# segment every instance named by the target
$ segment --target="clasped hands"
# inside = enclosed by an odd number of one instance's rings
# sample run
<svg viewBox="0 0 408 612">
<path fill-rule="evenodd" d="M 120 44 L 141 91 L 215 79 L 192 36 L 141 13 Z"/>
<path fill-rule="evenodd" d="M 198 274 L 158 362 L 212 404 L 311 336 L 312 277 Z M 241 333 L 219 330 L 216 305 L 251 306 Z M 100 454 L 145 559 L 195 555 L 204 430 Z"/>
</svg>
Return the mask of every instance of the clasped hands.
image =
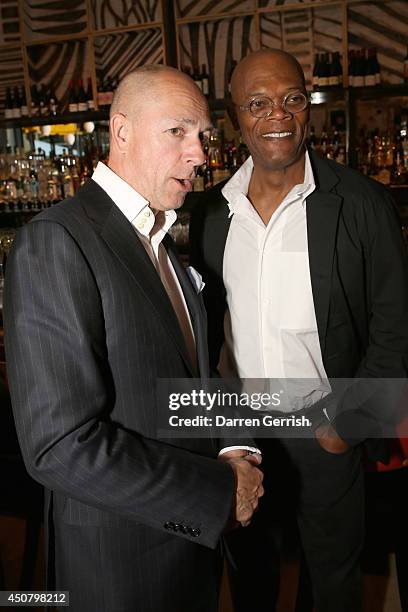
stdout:
<svg viewBox="0 0 408 612">
<path fill-rule="evenodd" d="M 235 487 L 234 506 L 232 509 L 232 521 L 235 527 L 240 523 L 243 527 L 248 526 L 252 518 L 253 514 L 258 508 L 259 498 L 263 496 L 264 492 L 262 483 L 263 479 L 263 473 L 258 468 L 262 461 L 261 455 L 256 453 L 252 454 L 243 449 L 237 449 L 228 451 L 220 456 L 219 460 L 226 462 L 231 466 L 235 476 Z"/>
</svg>

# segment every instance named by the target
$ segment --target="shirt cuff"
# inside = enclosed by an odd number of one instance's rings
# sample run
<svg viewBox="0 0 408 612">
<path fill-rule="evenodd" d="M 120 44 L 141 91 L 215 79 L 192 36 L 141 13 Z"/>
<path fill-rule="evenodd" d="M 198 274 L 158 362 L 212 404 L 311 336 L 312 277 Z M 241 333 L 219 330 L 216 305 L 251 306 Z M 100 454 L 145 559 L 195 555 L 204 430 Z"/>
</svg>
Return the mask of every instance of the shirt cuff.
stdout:
<svg viewBox="0 0 408 612">
<path fill-rule="evenodd" d="M 218 455 L 219 456 L 229 451 L 234 450 L 247 450 L 249 455 L 250 454 L 262 454 L 260 449 L 256 448 L 257 447 L 243 446 L 230 446 L 222 448 L 219 452 Z"/>
</svg>

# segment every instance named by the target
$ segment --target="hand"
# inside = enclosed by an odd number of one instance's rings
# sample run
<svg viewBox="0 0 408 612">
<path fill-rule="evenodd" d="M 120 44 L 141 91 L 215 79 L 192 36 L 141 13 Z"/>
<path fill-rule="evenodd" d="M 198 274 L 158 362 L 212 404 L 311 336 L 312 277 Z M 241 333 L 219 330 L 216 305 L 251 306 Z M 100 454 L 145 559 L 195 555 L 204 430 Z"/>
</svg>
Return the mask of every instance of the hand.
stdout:
<svg viewBox="0 0 408 612">
<path fill-rule="evenodd" d="M 337 433 L 330 423 L 319 425 L 319 427 L 315 430 L 315 436 L 318 442 L 322 448 L 326 451 L 330 453 L 337 454 L 342 454 L 348 450 L 349 446 Z"/>
<path fill-rule="evenodd" d="M 218 459 L 226 462 L 230 465 L 234 472 L 236 484 L 235 497 L 235 501 L 233 511 L 233 520 L 244 526 L 248 525 L 258 505 L 259 498 L 265 493 L 262 484 L 263 474 L 256 466 L 260 465 L 262 458 L 260 454 L 249 454 L 244 450 L 233 450 L 221 455 Z"/>
</svg>

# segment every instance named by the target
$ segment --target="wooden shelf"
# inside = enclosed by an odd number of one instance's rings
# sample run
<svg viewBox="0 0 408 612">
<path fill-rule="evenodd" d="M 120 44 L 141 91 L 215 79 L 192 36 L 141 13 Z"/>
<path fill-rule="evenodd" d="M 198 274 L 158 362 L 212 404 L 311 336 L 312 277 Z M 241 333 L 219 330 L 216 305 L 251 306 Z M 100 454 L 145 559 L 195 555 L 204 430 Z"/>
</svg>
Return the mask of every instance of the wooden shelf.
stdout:
<svg viewBox="0 0 408 612">
<path fill-rule="evenodd" d="M 81 123 L 89 121 L 100 121 L 109 119 L 109 108 L 96 111 L 90 111 L 71 113 L 66 113 L 54 116 L 29 117 L 8 119 L 4 119 L 0 120 L 0 128 L 10 128 L 31 127 L 35 126 L 60 124 L 75 123 Z"/>
</svg>

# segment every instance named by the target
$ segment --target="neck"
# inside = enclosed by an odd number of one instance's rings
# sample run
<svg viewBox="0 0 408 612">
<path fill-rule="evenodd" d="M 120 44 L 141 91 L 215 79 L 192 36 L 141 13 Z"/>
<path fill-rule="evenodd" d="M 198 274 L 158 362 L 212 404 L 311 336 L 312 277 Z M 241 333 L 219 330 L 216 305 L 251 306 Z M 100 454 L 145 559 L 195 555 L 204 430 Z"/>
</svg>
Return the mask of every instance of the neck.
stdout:
<svg viewBox="0 0 408 612">
<path fill-rule="evenodd" d="M 279 206 L 285 197 L 296 184 L 304 183 L 305 156 L 304 152 L 294 163 L 287 167 L 275 170 L 258 165 L 254 159 L 254 167 L 248 190 L 248 197 L 254 207 L 266 225 L 272 215 Z"/>
</svg>

